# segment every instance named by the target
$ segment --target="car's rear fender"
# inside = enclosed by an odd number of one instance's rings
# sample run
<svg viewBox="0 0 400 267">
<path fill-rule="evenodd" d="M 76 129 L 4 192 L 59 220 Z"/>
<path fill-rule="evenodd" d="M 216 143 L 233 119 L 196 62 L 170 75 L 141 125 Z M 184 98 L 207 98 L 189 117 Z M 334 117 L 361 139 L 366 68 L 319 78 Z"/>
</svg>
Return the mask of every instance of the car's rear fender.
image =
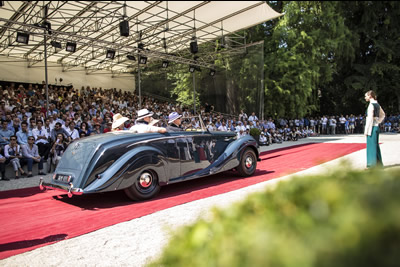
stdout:
<svg viewBox="0 0 400 267">
<path fill-rule="evenodd" d="M 129 151 L 122 156 L 103 172 L 96 174 L 96 179 L 83 190 L 87 192 L 96 192 L 116 190 L 123 189 L 133 184 L 135 175 L 146 167 L 154 171 L 158 175 L 160 184 L 162 184 L 166 180 L 165 171 L 166 162 L 163 153 L 156 148 L 149 146 L 139 146 Z"/>
</svg>

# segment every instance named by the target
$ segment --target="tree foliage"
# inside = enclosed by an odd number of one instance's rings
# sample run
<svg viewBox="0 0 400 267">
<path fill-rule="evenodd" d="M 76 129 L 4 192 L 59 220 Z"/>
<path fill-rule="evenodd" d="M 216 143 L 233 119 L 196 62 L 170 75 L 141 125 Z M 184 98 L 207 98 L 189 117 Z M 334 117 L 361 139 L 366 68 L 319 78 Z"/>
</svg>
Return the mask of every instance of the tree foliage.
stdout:
<svg viewBox="0 0 400 267">
<path fill-rule="evenodd" d="M 264 91 L 264 113 L 273 117 L 299 117 L 307 115 L 355 114 L 364 113 L 366 104 L 362 97 L 367 90 L 375 90 L 384 109 L 389 113 L 400 111 L 400 91 L 398 87 L 400 79 L 400 39 L 397 32 L 400 27 L 400 2 L 381 1 L 269 1 L 269 5 L 285 15 L 279 18 L 269 21 L 246 30 L 246 44 L 263 41 L 263 45 L 255 46 L 253 50 L 248 49 L 241 55 L 228 55 L 218 50 L 214 59 L 218 74 L 214 77 L 210 77 L 207 69 L 196 73 L 197 104 L 207 102 L 215 105 L 215 110 L 236 114 L 242 109 L 249 113 L 254 111 L 260 116 L 258 108 L 262 103 L 260 91 Z M 171 96 L 189 106 L 193 106 L 193 83 L 192 74 L 184 67 L 168 74 Z"/>
</svg>

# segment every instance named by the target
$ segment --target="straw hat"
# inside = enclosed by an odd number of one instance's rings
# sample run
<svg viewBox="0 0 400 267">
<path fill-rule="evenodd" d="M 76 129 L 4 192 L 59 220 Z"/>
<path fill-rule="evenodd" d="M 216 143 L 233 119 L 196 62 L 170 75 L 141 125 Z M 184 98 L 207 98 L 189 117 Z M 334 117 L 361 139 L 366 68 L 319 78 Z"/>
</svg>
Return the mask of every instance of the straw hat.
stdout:
<svg viewBox="0 0 400 267">
<path fill-rule="evenodd" d="M 142 109 L 138 111 L 138 117 L 137 119 L 138 121 L 144 119 L 142 118 L 153 116 L 154 113 L 149 111 L 150 110 L 144 109 Z"/>
<path fill-rule="evenodd" d="M 124 117 L 119 113 L 118 113 L 114 115 L 113 118 L 112 128 L 114 129 L 119 127 L 120 126 L 125 122 L 130 119 L 126 118 L 128 117 Z"/>
</svg>

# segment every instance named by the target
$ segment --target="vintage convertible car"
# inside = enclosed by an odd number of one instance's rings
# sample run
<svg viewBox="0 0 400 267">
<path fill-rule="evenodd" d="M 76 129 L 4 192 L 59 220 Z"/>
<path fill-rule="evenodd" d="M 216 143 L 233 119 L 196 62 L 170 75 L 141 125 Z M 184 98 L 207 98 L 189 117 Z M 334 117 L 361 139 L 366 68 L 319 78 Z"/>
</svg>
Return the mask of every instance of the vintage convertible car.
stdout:
<svg viewBox="0 0 400 267">
<path fill-rule="evenodd" d="M 233 169 L 237 170 L 241 176 L 250 176 L 254 174 L 259 156 L 258 144 L 253 137 L 247 136 L 237 139 L 235 133 L 227 132 L 197 132 L 193 131 L 187 132 L 172 132 L 163 134 L 157 133 L 137 134 L 126 131 L 114 132 L 82 138 L 70 144 L 63 155 L 55 171 L 51 182 L 40 181 L 40 187 L 43 191 L 47 188 L 63 190 L 68 192 L 68 196 L 119 190 L 124 190 L 128 197 L 134 200 L 142 200 L 154 197 L 160 190 L 161 186 L 206 176 Z"/>
</svg>

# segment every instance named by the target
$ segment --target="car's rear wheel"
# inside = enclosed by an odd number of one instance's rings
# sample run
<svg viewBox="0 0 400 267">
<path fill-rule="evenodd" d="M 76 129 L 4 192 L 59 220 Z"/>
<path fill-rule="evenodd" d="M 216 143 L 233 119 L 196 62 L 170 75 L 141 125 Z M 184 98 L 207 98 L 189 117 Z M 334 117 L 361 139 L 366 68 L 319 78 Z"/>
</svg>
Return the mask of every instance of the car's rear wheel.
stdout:
<svg viewBox="0 0 400 267">
<path fill-rule="evenodd" d="M 245 176 L 245 177 L 253 175 L 256 169 L 257 163 L 257 158 L 255 153 L 253 149 L 249 148 L 247 148 L 242 155 L 239 166 L 237 168 L 238 171 L 241 176 Z"/>
<path fill-rule="evenodd" d="M 158 178 L 156 173 L 154 171 L 150 170 L 145 170 L 135 179 L 135 183 L 131 186 L 127 188 L 124 190 L 126 194 L 130 199 L 135 200 L 143 200 L 150 199 L 157 195 L 160 190 L 160 186 L 158 182 Z"/>
</svg>

